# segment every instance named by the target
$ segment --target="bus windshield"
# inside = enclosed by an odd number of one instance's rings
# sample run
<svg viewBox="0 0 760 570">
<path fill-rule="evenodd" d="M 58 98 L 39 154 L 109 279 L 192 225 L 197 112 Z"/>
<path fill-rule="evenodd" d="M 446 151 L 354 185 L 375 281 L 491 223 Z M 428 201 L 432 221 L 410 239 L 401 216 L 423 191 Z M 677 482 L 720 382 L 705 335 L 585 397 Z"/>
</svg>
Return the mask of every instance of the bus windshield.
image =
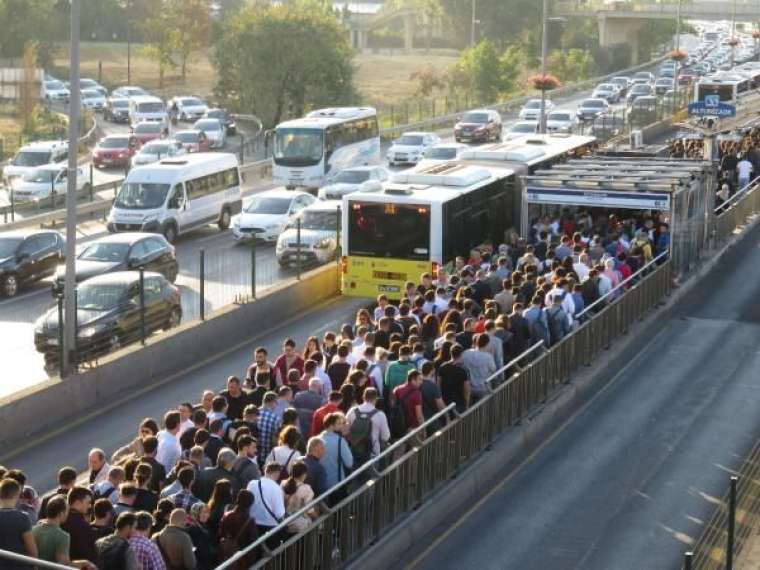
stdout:
<svg viewBox="0 0 760 570">
<path fill-rule="evenodd" d="M 318 164 L 322 160 L 324 131 L 316 129 L 298 128 L 278 128 L 275 133 L 274 152 L 274 160 L 276 164 L 287 166 L 309 166 Z"/>
<path fill-rule="evenodd" d="M 164 203 L 170 187 L 168 184 L 146 183 L 125 183 L 119 193 L 114 204 L 116 208 L 129 209 L 155 209 L 161 207 Z"/>
<path fill-rule="evenodd" d="M 733 88 L 733 84 L 698 84 L 698 92 L 697 101 L 704 101 L 706 95 L 717 95 L 720 97 L 720 101 L 731 101 L 734 97 Z"/>
<path fill-rule="evenodd" d="M 429 206 L 405 204 L 380 204 L 368 202 L 352 202 L 349 214 L 348 243 L 349 255 L 415 260 L 428 260 L 430 253 L 430 211 Z"/>
</svg>

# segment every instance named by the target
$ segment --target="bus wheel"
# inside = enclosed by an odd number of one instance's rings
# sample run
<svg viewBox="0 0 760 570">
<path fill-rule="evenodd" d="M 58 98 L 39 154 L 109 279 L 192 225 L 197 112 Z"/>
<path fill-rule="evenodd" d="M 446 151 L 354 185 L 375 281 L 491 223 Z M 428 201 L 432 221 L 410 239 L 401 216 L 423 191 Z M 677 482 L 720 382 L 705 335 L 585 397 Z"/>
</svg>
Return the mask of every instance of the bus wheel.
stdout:
<svg viewBox="0 0 760 570">
<path fill-rule="evenodd" d="M 165 228 L 163 233 L 166 240 L 172 245 L 176 239 L 177 235 L 176 227 L 172 224 L 168 224 Z"/>
<path fill-rule="evenodd" d="M 223 231 L 229 228 L 231 220 L 230 210 L 226 208 L 222 212 L 218 223 L 219 231 Z"/>
</svg>

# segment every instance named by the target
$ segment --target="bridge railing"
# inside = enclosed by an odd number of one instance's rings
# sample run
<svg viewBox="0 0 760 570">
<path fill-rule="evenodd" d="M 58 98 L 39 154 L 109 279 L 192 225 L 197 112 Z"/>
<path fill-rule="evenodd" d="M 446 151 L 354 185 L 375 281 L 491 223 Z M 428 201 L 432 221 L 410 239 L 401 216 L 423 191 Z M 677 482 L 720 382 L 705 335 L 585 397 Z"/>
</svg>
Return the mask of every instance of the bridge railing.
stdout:
<svg viewBox="0 0 760 570">
<path fill-rule="evenodd" d="M 615 1 L 595 0 L 566 0 L 555 3 L 554 12 L 558 14 L 569 14 L 581 12 L 602 12 L 667 14 L 676 17 L 678 10 L 678 0 L 673 0 L 660 2 L 652 0 L 638 0 L 634 1 L 620 0 Z M 726 15 L 726 19 L 730 18 L 732 5 L 725 2 L 715 1 L 711 2 L 682 2 L 681 11 L 682 16 L 687 17 Z M 737 16 L 756 15 L 757 5 L 756 0 L 735 0 Z"/>
<path fill-rule="evenodd" d="M 362 551 L 429 498 L 507 429 L 518 424 L 536 408 L 546 402 L 549 396 L 574 373 L 590 363 L 596 355 L 658 304 L 671 288 L 671 266 L 666 252 L 646 265 L 593 306 L 586 314 L 589 318 L 573 332 L 546 351 L 540 341 L 495 373 L 486 382 L 487 394 L 466 411 L 457 414 L 450 406 L 410 433 L 341 484 L 348 496 L 331 508 L 322 507 L 321 514 L 308 529 L 294 536 L 271 552 L 266 546 L 266 540 L 287 529 L 287 523 L 304 513 L 296 513 L 217 569 L 222 570 L 230 567 L 243 556 L 256 550 L 264 554 L 254 567 L 267 570 L 297 568 L 301 570 L 336 567 Z M 322 504 L 337 489 L 333 488 L 301 510 L 305 512 Z"/>
</svg>

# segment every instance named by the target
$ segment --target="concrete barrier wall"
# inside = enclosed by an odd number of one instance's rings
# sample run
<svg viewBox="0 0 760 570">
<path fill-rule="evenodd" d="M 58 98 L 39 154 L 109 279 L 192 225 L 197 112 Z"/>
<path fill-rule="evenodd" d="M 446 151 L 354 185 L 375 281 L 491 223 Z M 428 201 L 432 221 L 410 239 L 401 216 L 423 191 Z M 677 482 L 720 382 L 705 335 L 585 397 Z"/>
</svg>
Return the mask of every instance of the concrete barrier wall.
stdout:
<svg viewBox="0 0 760 570">
<path fill-rule="evenodd" d="M 133 345 L 104 359 L 97 368 L 63 380 L 56 378 L 0 400 L 0 451 L 12 444 L 17 445 L 26 438 L 58 428 L 73 418 L 82 416 L 126 394 L 150 387 L 161 379 L 189 368 L 262 332 L 261 323 L 281 323 L 339 294 L 339 269 L 336 263 L 304 274 L 301 281 L 287 282 L 270 289 L 255 302 L 244 305 L 231 305 L 213 313 L 203 322 L 188 323 L 174 330 L 149 339 L 146 346 Z"/>
</svg>

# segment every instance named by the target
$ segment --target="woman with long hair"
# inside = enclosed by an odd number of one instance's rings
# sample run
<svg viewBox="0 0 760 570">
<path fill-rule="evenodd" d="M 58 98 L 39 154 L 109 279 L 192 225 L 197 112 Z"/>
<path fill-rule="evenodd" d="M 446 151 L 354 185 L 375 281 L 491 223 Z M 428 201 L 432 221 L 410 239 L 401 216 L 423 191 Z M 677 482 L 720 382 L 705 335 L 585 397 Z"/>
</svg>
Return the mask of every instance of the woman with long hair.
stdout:
<svg viewBox="0 0 760 570">
<path fill-rule="evenodd" d="M 353 407 L 356 402 L 356 387 L 348 381 L 341 386 L 340 391 L 342 398 L 341 404 L 339 406 L 340 409 L 345 415 L 351 407 Z"/>
<path fill-rule="evenodd" d="M 441 330 L 447 330 L 449 324 L 454 324 L 456 327 L 456 333 L 463 332 L 463 321 L 461 313 L 457 310 L 451 309 L 447 313 L 442 324 L 440 325 Z"/>
<path fill-rule="evenodd" d="M 233 502 L 231 481 L 222 478 L 215 483 L 208 505 L 210 512 L 208 523 L 209 528 L 213 534 L 217 534 L 220 522 L 229 506 Z"/>
<path fill-rule="evenodd" d="M 305 481 L 308 475 L 308 470 L 304 462 L 300 461 L 293 465 L 290 477 L 282 483 L 283 492 L 285 497 L 286 517 L 289 517 L 300 510 L 313 500 L 314 493 L 311 487 Z M 288 532 L 292 535 L 298 534 L 308 529 L 312 522 L 317 517 L 317 513 L 315 509 L 311 509 L 288 524 Z"/>
<path fill-rule="evenodd" d="M 425 357 L 428 359 L 432 359 L 434 355 L 434 346 L 435 340 L 440 336 L 440 324 L 438 318 L 432 314 L 428 314 L 423 319 L 422 325 L 419 336 L 424 350 Z"/>
<path fill-rule="evenodd" d="M 455 344 L 450 341 L 444 341 L 438 351 L 435 357 L 434 362 L 436 373 L 436 375 L 441 365 L 451 360 L 451 347 Z"/>
<path fill-rule="evenodd" d="M 316 336 L 312 336 L 307 339 L 304 347 L 303 354 L 303 361 L 309 360 L 314 353 L 321 352 L 320 342 Z"/>
<path fill-rule="evenodd" d="M 273 463 L 277 463 L 282 466 L 280 478 L 284 480 L 290 472 L 294 464 L 301 459 L 301 455 L 298 450 L 301 442 L 301 436 L 298 430 L 295 426 L 289 426 L 279 432 L 278 445 L 272 449 L 266 459 L 266 464 Z"/>
<path fill-rule="evenodd" d="M 364 308 L 357 311 L 357 314 L 355 324 L 355 329 L 358 329 L 360 327 L 365 327 L 367 332 L 373 332 L 377 329 L 371 318 L 370 313 L 367 309 Z"/>
<path fill-rule="evenodd" d="M 226 560 L 236 553 L 254 543 L 258 538 L 257 526 L 249 514 L 254 501 L 254 496 L 250 491 L 243 489 L 238 492 L 234 505 L 223 517 L 219 525 L 218 534 L 222 559 Z M 240 558 L 231 568 L 235 570 L 247 570 L 258 560 L 259 552 L 255 550 Z"/>
</svg>

